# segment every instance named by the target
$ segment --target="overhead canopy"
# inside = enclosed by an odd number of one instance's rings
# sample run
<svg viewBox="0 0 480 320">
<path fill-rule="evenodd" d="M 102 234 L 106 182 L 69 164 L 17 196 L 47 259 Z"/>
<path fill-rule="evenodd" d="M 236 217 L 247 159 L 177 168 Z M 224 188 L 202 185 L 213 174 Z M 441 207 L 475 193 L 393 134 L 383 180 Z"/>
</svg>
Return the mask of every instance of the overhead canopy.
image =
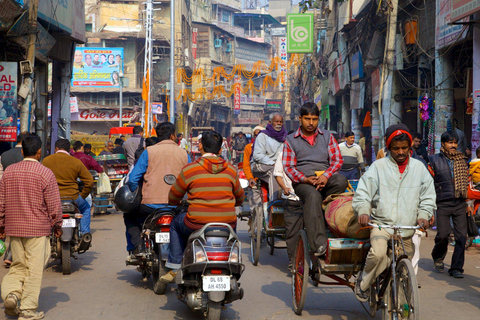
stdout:
<svg viewBox="0 0 480 320">
<path fill-rule="evenodd" d="M 259 24 L 270 25 L 271 23 L 271 27 L 280 27 L 282 26 L 279 21 L 269 14 L 253 13 L 247 13 L 241 12 L 243 13 L 235 13 L 234 16 L 234 25 L 237 25 L 243 27 L 247 26 L 246 30 L 247 28 L 248 30 L 249 21 L 257 21 Z"/>
<path fill-rule="evenodd" d="M 109 136 L 111 136 L 117 134 L 122 134 L 124 135 L 129 134 L 133 134 L 133 128 L 135 127 L 114 127 L 110 129 Z"/>
</svg>

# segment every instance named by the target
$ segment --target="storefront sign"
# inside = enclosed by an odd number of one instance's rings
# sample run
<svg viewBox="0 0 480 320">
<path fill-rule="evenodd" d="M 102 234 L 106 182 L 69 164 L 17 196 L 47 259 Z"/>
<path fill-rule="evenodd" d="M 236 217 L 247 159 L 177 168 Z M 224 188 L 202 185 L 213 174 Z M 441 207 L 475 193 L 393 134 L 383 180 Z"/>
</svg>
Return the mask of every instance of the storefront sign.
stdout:
<svg viewBox="0 0 480 320">
<path fill-rule="evenodd" d="M 314 96 L 314 102 L 320 110 L 322 105 L 322 86 L 320 86 Z"/>
<path fill-rule="evenodd" d="M 286 67 L 288 62 L 287 47 L 287 38 L 285 37 L 280 37 L 279 40 L 279 47 L 280 65 L 280 69 L 279 67 L 280 73 L 279 77 L 280 76 L 281 78 L 283 74 L 283 81 L 282 78 L 279 84 L 279 89 L 280 91 L 284 91 L 288 80 L 287 69 Z"/>
<path fill-rule="evenodd" d="M 241 90 L 240 86 L 241 78 L 239 77 L 235 77 L 234 80 L 235 91 L 234 92 L 234 114 L 239 114 L 241 109 Z"/>
<path fill-rule="evenodd" d="M 15 142 L 17 141 L 17 127 L 15 126 L 0 126 L 0 141 Z"/>
<path fill-rule="evenodd" d="M 282 101 L 280 100 L 266 100 L 266 107 L 264 108 L 276 111 L 281 111 L 282 107 Z"/>
<path fill-rule="evenodd" d="M 119 121 L 119 110 L 100 111 L 102 110 L 83 110 L 79 112 L 71 115 L 71 120 L 74 121 Z M 128 120 L 134 115 L 134 111 L 128 111 L 122 110 L 122 119 Z"/>
<path fill-rule="evenodd" d="M 437 50 L 445 47 L 464 39 L 467 33 L 468 29 L 461 24 L 453 25 L 451 24 L 452 20 L 451 9 L 452 9 L 451 2 L 456 0 L 436 0 L 436 24 L 435 45 Z M 462 22 L 466 22 L 469 21 L 469 17 L 462 19 Z"/>
<path fill-rule="evenodd" d="M 284 27 L 280 27 L 276 28 L 271 28 L 271 35 L 274 36 L 285 36 L 286 34 L 286 28 Z"/>
<path fill-rule="evenodd" d="M 17 123 L 17 62 L 0 62 L 0 126 L 1 132 L 0 141 L 16 141 L 16 135 L 17 133 L 15 124 Z M 11 128 L 15 129 L 13 132 Z"/>
<path fill-rule="evenodd" d="M 197 44 L 198 34 L 198 30 L 197 28 L 193 28 L 192 39 L 192 55 L 193 59 L 196 59 L 197 57 Z"/>
<path fill-rule="evenodd" d="M 313 13 L 306 13 L 302 14 L 287 14 L 287 53 L 309 53 L 313 52 L 314 24 L 314 17 Z"/>
<path fill-rule="evenodd" d="M 70 111 L 71 113 L 75 113 L 79 112 L 77 97 L 70 97 Z"/>
<path fill-rule="evenodd" d="M 476 150 L 480 147 L 480 95 L 480 90 L 474 90 L 474 102 L 472 118 L 472 134 L 471 141 L 472 147 L 471 151 Z M 475 152 L 472 152 L 472 153 L 472 158 L 476 157 Z"/>
<path fill-rule="evenodd" d="M 363 64 L 361 52 L 360 51 L 352 55 L 351 62 L 351 75 L 352 81 L 359 80 L 357 79 L 361 79 L 364 77 L 363 70 Z"/>
<path fill-rule="evenodd" d="M 480 0 L 450 0 L 451 2 L 451 22 L 455 22 L 461 19 L 469 16 L 479 11 L 480 11 Z"/>
<path fill-rule="evenodd" d="M 246 95 L 242 94 L 241 93 L 240 99 L 240 103 L 243 104 L 261 105 L 264 106 L 266 101 L 265 97 L 251 96 L 250 97 Z"/>
<path fill-rule="evenodd" d="M 260 124 L 260 120 L 262 119 L 256 118 L 239 118 L 237 119 L 236 120 L 236 124 L 239 125 L 243 125 L 247 124 L 256 125 Z"/>
<path fill-rule="evenodd" d="M 124 59 L 123 48 L 99 48 L 77 47 L 74 56 L 73 69 L 72 86 L 77 87 L 119 87 L 120 76 L 120 72 L 123 73 L 123 63 Z"/>
</svg>

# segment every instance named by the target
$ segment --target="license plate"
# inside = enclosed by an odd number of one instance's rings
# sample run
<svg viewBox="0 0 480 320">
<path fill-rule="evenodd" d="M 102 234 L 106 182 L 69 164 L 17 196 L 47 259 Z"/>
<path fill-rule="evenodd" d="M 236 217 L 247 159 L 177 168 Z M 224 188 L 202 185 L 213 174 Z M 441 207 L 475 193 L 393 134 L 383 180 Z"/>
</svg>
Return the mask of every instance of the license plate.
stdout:
<svg viewBox="0 0 480 320">
<path fill-rule="evenodd" d="M 204 276 L 203 279 L 203 289 L 205 292 L 212 291 L 230 291 L 230 277 L 228 276 Z"/>
<path fill-rule="evenodd" d="M 75 219 L 64 219 L 62 225 L 63 228 L 65 228 L 69 227 L 74 228 L 76 225 L 76 223 Z"/>
<path fill-rule="evenodd" d="M 170 236 L 169 232 L 160 232 L 155 234 L 156 239 L 156 243 L 170 243 Z"/>
</svg>

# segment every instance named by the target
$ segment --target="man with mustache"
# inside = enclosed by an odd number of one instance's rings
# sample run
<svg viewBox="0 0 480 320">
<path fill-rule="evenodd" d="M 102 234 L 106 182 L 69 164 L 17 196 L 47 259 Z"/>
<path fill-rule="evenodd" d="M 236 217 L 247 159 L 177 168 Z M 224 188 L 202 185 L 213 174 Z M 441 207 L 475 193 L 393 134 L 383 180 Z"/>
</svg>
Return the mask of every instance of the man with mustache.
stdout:
<svg viewBox="0 0 480 320">
<path fill-rule="evenodd" d="M 455 131 L 447 131 L 441 135 L 441 146 L 440 153 L 433 155 L 429 157 L 429 170 L 434 179 L 436 195 L 437 208 L 437 234 L 435 238 L 435 245 L 432 251 L 432 255 L 435 269 L 439 272 L 444 271 L 444 265 L 443 261 L 447 253 L 451 226 L 450 221 L 453 221 L 453 226 L 455 241 L 455 248 L 452 257 L 451 266 L 449 270 L 449 275 L 455 278 L 463 278 L 463 268 L 465 256 L 465 246 L 467 235 L 467 225 L 466 212 L 473 213 L 473 208 L 467 205 L 466 200 L 468 185 L 468 176 L 469 172 L 465 155 L 457 149 L 459 138 Z"/>
<path fill-rule="evenodd" d="M 287 135 L 287 133 L 283 125 L 283 115 L 276 112 L 269 115 L 269 120 L 270 119 L 266 129 L 261 131 L 256 138 L 252 150 L 252 158 L 251 165 L 253 176 L 268 184 L 269 188 L 270 199 L 272 199 L 274 194 L 278 191 L 279 187 L 277 182 L 273 177 L 273 173 L 275 162 L 278 157 L 278 153 L 281 152 L 283 144 Z"/>
<path fill-rule="evenodd" d="M 319 118 L 319 110 L 315 103 L 307 102 L 300 109 L 300 128 L 293 133 L 287 136 L 283 151 L 283 164 L 285 173 L 292 181 L 295 193 L 304 203 L 304 223 L 310 248 L 318 257 L 325 254 L 327 247 L 327 240 L 322 204 L 323 200 L 331 194 L 344 193 L 348 183 L 347 179 L 339 173 L 343 161 L 337 141 L 329 131 L 318 128 Z"/>
<path fill-rule="evenodd" d="M 361 226 L 366 226 L 370 220 L 379 225 L 395 225 L 410 226 L 419 225 L 426 229 L 436 207 L 435 202 L 435 194 L 433 180 L 424 164 L 411 156 L 412 137 L 407 127 L 403 124 L 396 124 L 386 128 L 385 137 L 388 154 L 385 158 L 373 162 L 369 169 L 360 180 L 352 202 L 353 209 L 358 215 L 358 221 Z M 389 240 L 393 232 L 391 229 L 372 228 L 370 232 L 370 241 L 371 247 L 368 253 L 364 268 L 357 278 L 355 289 L 356 298 L 362 302 L 367 301 L 371 287 L 377 277 L 387 268 L 389 261 L 387 254 Z M 414 230 L 401 230 L 400 233 L 403 238 L 404 249 L 411 260 L 414 254 L 414 245 L 412 241 Z"/>
</svg>

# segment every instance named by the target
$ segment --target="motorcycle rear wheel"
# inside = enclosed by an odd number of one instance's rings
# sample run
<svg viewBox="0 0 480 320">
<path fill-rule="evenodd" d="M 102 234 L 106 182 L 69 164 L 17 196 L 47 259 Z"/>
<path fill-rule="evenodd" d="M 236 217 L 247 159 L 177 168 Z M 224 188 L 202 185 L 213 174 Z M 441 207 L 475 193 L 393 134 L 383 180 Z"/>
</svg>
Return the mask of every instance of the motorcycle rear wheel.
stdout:
<svg viewBox="0 0 480 320">
<path fill-rule="evenodd" d="M 157 266 L 153 271 L 153 277 L 154 283 L 153 290 L 155 294 L 161 295 L 165 294 L 167 286 L 167 284 L 163 282 L 160 281 L 160 278 L 168 272 L 167 267 L 166 269 L 165 263 L 162 259 L 161 250 L 161 248 L 159 244 L 155 245 L 157 246 L 155 255 L 155 259 L 157 260 L 155 264 L 153 264 Z"/>
<path fill-rule="evenodd" d="M 68 275 L 71 274 L 71 260 L 70 258 L 71 254 L 70 247 L 70 243 L 68 242 L 62 242 L 62 250 L 61 257 L 62 267 L 62 271 L 64 275 Z"/>
<path fill-rule="evenodd" d="M 221 311 L 222 305 L 221 307 L 221 302 L 214 302 L 210 300 L 208 302 L 208 310 L 206 315 L 206 319 L 209 320 L 218 320 L 220 319 Z"/>
</svg>

